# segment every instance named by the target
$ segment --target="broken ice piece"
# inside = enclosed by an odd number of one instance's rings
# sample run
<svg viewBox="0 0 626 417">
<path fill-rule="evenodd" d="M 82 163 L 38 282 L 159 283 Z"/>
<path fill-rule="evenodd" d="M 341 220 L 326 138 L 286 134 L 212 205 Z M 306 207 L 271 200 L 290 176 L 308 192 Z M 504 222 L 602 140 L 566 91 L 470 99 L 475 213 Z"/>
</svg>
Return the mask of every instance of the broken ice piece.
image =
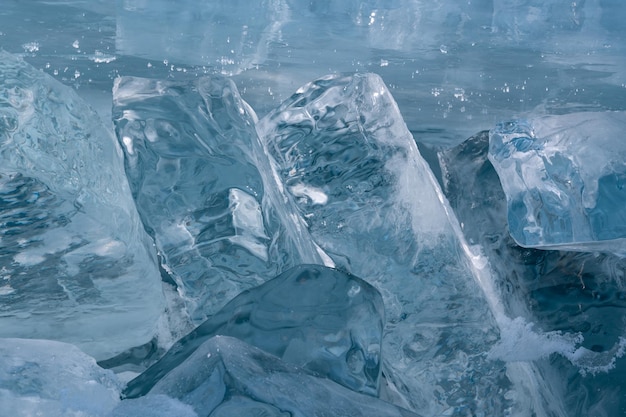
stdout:
<svg viewBox="0 0 626 417">
<path fill-rule="evenodd" d="M 605 251 L 626 255 L 626 143 L 622 138 L 626 129 L 626 112 L 589 112 L 564 115 L 539 117 L 531 120 L 516 120 L 500 123 L 490 133 L 489 158 L 496 170 L 507 198 L 509 232 L 518 244 L 525 247 L 564 249 L 579 251 Z"/>
</svg>

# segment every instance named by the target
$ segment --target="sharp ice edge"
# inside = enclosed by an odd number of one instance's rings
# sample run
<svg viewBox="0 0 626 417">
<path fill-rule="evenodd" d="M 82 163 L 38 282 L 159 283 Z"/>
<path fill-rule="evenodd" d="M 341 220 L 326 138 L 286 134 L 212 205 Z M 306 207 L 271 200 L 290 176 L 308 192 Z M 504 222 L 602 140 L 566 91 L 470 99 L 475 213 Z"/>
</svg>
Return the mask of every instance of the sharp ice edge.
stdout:
<svg viewBox="0 0 626 417">
<path fill-rule="evenodd" d="M 501 340 L 508 340 L 509 330 L 514 322 L 506 313 L 499 294 L 494 285 L 494 276 L 489 264 L 489 260 L 482 252 L 482 248 L 477 245 L 470 245 L 464 235 L 457 217 L 440 187 L 432 171 L 427 167 L 427 173 L 448 218 L 455 235 L 468 261 L 472 275 L 483 292 L 492 313 L 499 327 Z M 535 364 L 531 362 L 514 361 L 506 363 L 507 369 L 507 375 L 515 387 L 515 392 L 528 394 L 527 398 L 518 394 L 516 408 L 513 415 L 517 417 L 527 417 L 529 409 L 538 417 L 550 417 L 555 415 L 561 417 L 569 417 L 560 396 L 547 386 Z M 500 345 L 496 345 L 489 354 L 492 359 L 504 359 L 504 357 L 498 357 L 497 353 Z M 530 399 L 529 408 L 525 408 L 523 404 L 525 399 Z"/>
</svg>

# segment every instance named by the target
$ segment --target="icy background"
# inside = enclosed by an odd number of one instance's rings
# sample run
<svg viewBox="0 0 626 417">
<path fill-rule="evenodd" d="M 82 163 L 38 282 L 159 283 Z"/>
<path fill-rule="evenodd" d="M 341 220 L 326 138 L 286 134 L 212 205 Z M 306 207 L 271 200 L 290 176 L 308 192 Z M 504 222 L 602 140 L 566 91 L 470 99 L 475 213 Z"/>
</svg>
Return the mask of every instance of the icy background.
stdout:
<svg viewBox="0 0 626 417">
<path fill-rule="evenodd" d="M 626 9 L 619 0 L 336 1 L 284 0 L 210 2 L 154 0 L 5 0 L 0 13 L 0 416 L 95 416 L 360 415 L 487 416 L 617 416 L 626 414 L 626 293 L 624 289 L 626 241 L 626 147 L 623 136 L 626 119 Z"/>
</svg>

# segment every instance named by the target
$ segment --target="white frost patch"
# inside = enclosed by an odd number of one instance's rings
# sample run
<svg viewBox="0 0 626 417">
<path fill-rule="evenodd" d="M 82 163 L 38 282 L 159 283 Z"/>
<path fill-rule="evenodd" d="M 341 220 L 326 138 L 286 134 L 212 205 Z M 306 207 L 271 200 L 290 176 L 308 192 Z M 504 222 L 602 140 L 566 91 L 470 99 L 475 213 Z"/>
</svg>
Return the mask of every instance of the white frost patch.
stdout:
<svg viewBox="0 0 626 417">
<path fill-rule="evenodd" d="M 325 205 L 328 201 L 328 196 L 319 188 L 299 183 L 289 188 L 290 192 L 297 197 L 305 197 L 309 199 L 313 204 L 318 205 Z"/>
<path fill-rule="evenodd" d="M 9 295 L 15 292 L 15 290 L 9 285 L 3 285 L 5 286 L 0 286 L 0 296 Z"/>
<path fill-rule="evenodd" d="M 232 214 L 233 225 L 237 235 L 229 238 L 232 243 L 244 247 L 254 255 L 267 262 L 268 256 L 267 246 L 263 242 L 268 240 L 263 221 L 262 211 L 260 206 L 256 199 L 251 195 L 237 188 L 231 188 L 229 191 L 229 208 Z"/>
<path fill-rule="evenodd" d="M 23 266 L 30 267 L 45 261 L 45 256 L 67 250 L 72 244 L 77 242 L 77 238 L 71 235 L 66 231 L 62 229 L 52 229 L 41 236 L 41 240 L 33 241 L 24 241 L 22 246 L 29 246 L 37 243 L 37 246 L 27 248 L 14 256 L 14 261 Z"/>
<path fill-rule="evenodd" d="M 124 145 L 129 155 L 134 155 L 134 150 L 132 138 L 128 137 L 129 136 L 124 136 L 122 139 Z"/>
<path fill-rule="evenodd" d="M 507 362 L 532 361 L 546 358 L 554 353 L 558 353 L 568 358 L 572 358 L 577 349 L 577 345 L 583 341 L 583 337 L 579 334 L 576 335 L 566 334 L 556 331 L 543 333 L 538 332 L 533 329 L 535 323 L 527 323 L 523 318 L 519 317 L 509 321 L 508 325 L 503 325 L 501 329 L 501 339 L 499 343 L 492 348 L 488 355 L 490 359 L 498 359 Z"/>
</svg>

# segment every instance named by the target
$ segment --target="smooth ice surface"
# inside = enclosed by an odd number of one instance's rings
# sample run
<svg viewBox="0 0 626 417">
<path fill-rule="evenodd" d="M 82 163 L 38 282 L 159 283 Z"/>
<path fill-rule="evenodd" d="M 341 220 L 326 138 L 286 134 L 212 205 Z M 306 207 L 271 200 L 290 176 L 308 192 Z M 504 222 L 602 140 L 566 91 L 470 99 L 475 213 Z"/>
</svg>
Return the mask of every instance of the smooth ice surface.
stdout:
<svg viewBox="0 0 626 417">
<path fill-rule="evenodd" d="M 164 376 L 150 391 L 148 395 L 163 394 L 192 406 L 199 415 L 218 416 L 246 415 L 291 416 L 297 417 L 314 416 L 418 416 L 413 413 L 372 397 L 356 393 L 328 379 L 317 377 L 307 371 L 283 361 L 278 358 L 235 338 L 224 336 L 216 336 L 205 341 L 183 362 Z"/>
<path fill-rule="evenodd" d="M 57 417 L 105 417 L 119 402 L 121 384 L 113 373 L 97 366 L 95 360 L 72 345 L 48 340 L 32 340 L 5 338 L 0 340 L 0 415 L 10 417 L 29 417 L 34 416 Z"/>
<path fill-rule="evenodd" d="M 621 139 L 626 128 L 626 112 L 588 112 L 503 122 L 490 132 L 489 158 L 497 172 L 508 201 L 508 227 L 512 236 L 520 246 L 543 248 L 561 248 L 584 251 L 603 250 L 622 254 L 626 253 L 626 143 Z"/>
<path fill-rule="evenodd" d="M 11 54 L 0 51 L 0 337 L 43 338 L 71 342 L 98 359 L 103 359 L 150 340 L 155 334 L 157 320 L 162 312 L 163 297 L 154 251 L 139 219 L 123 172 L 121 152 L 113 136 L 100 119 L 75 92 Z"/>
<path fill-rule="evenodd" d="M 381 367 L 381 352 L 384 317 L 383 303 L 378 291 L 362 280 L 349 274 L 318 265 L 307 265 L 293 268 L 266 283 L 242 293 L 229 302 L 225 307 L 175 344 L 162 359 L 129 384 L 124 394 L 133 397 L 144 394 L 165 375 L 192 355 L 197 348 L 208 339 L 216 335 L 233 336 L 276 356 L 287 362 L 310 370 L 320 375 L 333 380 L 353 390 L 376 396 L 378 392 Z"/>
<path fill-rule="evenodd" d="M 552 415 L 620 415 L 626 403 L 626 396 L 609 381 L 623 380 L 625 370 L 623 358 L 625 340 L 623 336 L 626 305 L 623 289 L 625 259 L 612 255 L 523 248 L 517 245 L 507 231 L 507 202 L 497 174 L 488 158 L 489 132 L 483 131 L 455 147 L 439 153 L 444 191 L 461 222 L 464 235 L 471 244 L 481 247 L 495 276 L 499 277 L 496 288 L 507 314 L 515 318 L 502 326 L 501 339 L 489 352 L 489 357 L 510 363 L 523 361 L 542 376 L 543 384 L 538 385 L 541 400 Z"/>
<path fill-rule="evenodd" d="M 459 398 L 483 398 L 493 390 L 506 389 L 508 383 L 501 365 L 487 362 L 484 355 L 498 335 L 498 330 L 483 294 L 475 283 L 448 217 L 449 208 L 432 173 L 419 153 L 394 101 L 381 78 L 374 74 L 357 74 L 353 76 L 328 76 L 305 85 L 279 107 L 259 122 L 257 128 L 269 154 L 274 158 L 278 173 L 308 224 L 312 236 L 337 265 L 361 277 L 379 289 L 382 293 L 388 318 L 383 341 L 385 386 L 382 394 L 402 398 L 414 409 L 426 414 L 476 412 L 501 414 L 506 405 L 498 400 L 492 402 L 470 401 L 457 408 Z M 439 388 L 448 393 L 442 397 L 437 394 Z"/>
<path fill-rule="evenodd" d="M 174 3 L 167 0 L 153 0 L 139 4 L 132 0 L 116 0 L 117 22 L 116 49 L 123 54 L 153 59 L 202 65 L 220 66 L 222 73 L 229 74 L 240 72 L 263 63 L 267 58 L 268 48 L 267 43 L 278 40 L 282 24 L 287 20 L 289 12 L 285 0 L 261 1 L 208 2 L 200 3 L 190 0 Z"/>
<path fill-rule="evenodd" d="M 215 312 L 241 291 L 259 284 L 281 272 L 283 268 L 302 262 L 318 262 L 320 258 L 311 240 L 301 236 L 285 205 L 281 205 L 276 183 L 262 153 L 254 125 L 256 115 L 241 98 L 233 82 L 227 78 L 216 76 L 199 78 L 191 83 L 126 77 L 116 79 L 113 92 L 113 116 L 119 141 L 124 150 L 126 171 L 137 207 L 147 230 L 154 238 L 165 268 L 174 278 L 192 319 L 198 322 Z"/>
</svg>

